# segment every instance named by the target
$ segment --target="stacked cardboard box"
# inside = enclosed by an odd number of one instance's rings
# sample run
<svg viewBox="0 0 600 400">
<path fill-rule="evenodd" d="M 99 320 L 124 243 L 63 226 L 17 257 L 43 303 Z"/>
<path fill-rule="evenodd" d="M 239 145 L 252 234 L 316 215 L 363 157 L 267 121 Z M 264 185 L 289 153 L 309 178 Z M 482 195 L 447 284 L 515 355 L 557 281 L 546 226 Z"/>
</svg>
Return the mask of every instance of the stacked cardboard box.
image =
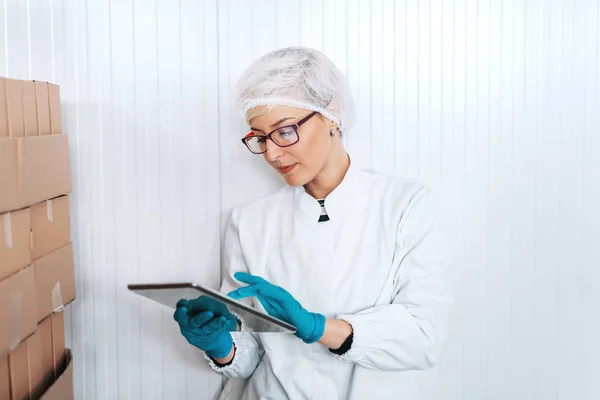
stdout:
<svg viewBox="0 0 600 400">
<path fill-rule="evenodd" d="M 69 194 L 72 188 L 67 137 L 62 131 L 59 87 L 46 82 L 24 81 L 0 78 L 0 399 L 73 399 L 71 353 L 65 346 L 63 307 L 75 299 L 73 255 L 70 233 Z"/>
</svg>

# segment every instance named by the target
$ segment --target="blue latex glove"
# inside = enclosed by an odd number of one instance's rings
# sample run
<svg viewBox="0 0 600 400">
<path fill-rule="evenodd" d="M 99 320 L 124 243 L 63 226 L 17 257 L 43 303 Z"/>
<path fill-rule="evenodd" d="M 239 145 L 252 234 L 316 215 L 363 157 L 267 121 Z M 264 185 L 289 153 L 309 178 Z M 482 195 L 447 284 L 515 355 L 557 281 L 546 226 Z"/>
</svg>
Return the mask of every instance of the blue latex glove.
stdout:
<svg viewBox="0 0 600 400">
<path fill-rule="evenodd" d="M 185 299 L 181 299 L 177 304 L 176 310 L 174 314 L 174 319 L 178 322 L 182 334 L 190 344 L 206 352 L 207 355 L 213 358 L 224 358 L 228 356 L 231 350 L 233 343 L 230 331 L 235 331 L 237 327 L 237 319 L 228 311 L 226 306 L 206 296 L 200 296 L 199 298 L 189 301 Z"/>
<path fill-rule="evenodd" d="M 269 315 L 275 317 L 296 326 L 296 335 L 306 343 L 312 343 L 318 341 L 322 336 L 324 332 L 326 319 L 323 315 L 316 313 L 312 313 L 303 308 L 299 302 L 288 292 L 282 288 L 272 284 L 260 277 L 242 272 L 238 272 L 233 275 L 236 279 L 249 285 L 231 292 L 227 295 L 237 300 L 247 297 L 257 297 Z"/>
</svg>

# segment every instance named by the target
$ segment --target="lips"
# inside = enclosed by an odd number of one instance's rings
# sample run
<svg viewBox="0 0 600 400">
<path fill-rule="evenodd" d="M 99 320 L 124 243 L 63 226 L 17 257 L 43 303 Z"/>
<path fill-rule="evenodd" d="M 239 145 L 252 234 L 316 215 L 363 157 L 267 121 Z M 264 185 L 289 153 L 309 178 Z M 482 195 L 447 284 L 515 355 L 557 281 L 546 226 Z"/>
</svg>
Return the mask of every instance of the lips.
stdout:
<svg viewBox="0 0 600 400">
<path fill-rule="evenodd" d="M 278 167 L 279 172 L 284 175 L 290 172 L 294 169 L 297 164 L 292 164 L 292 165 L 280 167 Z"/>
</svg>

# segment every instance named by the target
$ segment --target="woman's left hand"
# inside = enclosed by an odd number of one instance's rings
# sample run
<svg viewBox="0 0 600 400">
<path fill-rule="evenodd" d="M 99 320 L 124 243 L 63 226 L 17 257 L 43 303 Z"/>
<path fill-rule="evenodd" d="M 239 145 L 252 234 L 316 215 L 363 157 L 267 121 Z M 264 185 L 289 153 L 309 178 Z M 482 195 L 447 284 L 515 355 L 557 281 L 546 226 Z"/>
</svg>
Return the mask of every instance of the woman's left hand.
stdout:
<svg viewBox="0 0 600 400">
<path fill-rule="evenodd" d="M 257 297 L 269 315 L 278 318 L 295 326 L 296 328 L 296 335 L 306 343 L 312 343 L 318 341 L 324 334 L 326 318 L 322 314 L 308 312 L 291 294 L 282 288 L 274 285 L 262 278 L 254 275 L 242 272 L 237 272 L 233 276 L 238 280 L 249 285 L 230 292 L 228 296 L 237 300 L 248 297 Z"/>
</svg>

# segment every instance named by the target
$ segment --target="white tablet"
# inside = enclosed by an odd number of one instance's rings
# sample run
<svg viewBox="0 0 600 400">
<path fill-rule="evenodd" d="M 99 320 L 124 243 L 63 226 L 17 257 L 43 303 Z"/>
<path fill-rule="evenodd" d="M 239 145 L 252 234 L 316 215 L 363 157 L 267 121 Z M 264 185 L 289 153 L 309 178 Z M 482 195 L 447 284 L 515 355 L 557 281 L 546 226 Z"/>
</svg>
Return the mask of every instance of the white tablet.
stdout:
<svg viewBox="0 0 600 400">
<path fill-rule="evenodd" d="M 273 332 L 276 333 L 295 333 L 296 329 L 294 326 L 248 306 L 221 293 L 194 283 L 156 283 L 152 284 L 129 284 L 128 289 L 140 295 L 176 310 L 176 303 L 181 299 L 193 300 L 199 297 L 205 296 L 219 303 L 221 307 L 225 307 L 231 312 L 240 316 L 248 329 L 254 332 L 259 333 Z"/>
</svg>

